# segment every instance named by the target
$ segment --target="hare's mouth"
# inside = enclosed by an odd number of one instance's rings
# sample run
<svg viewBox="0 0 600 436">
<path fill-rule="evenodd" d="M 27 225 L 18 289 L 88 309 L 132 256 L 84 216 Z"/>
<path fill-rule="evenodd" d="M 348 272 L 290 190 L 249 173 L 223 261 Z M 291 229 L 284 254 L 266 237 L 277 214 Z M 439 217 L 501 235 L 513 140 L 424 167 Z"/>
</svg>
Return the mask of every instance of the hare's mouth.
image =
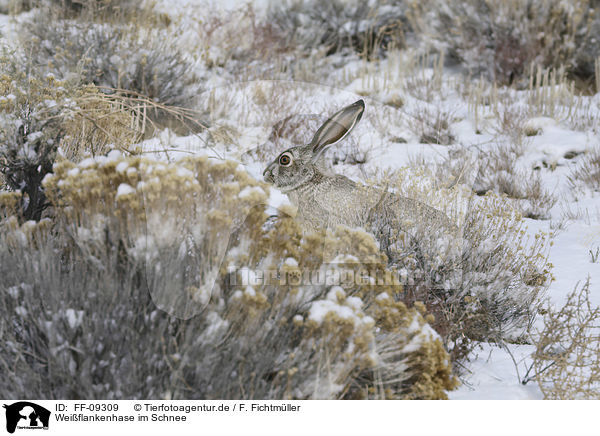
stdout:
<svg viewBox="0 0 600 436">
<path fill-rule="evenodd" d="M 274 184 L 274 177 L 271 170 L 267 168 L 263 173 L 263 178 L 265 182 L 272 184 Z"/>
</svg>

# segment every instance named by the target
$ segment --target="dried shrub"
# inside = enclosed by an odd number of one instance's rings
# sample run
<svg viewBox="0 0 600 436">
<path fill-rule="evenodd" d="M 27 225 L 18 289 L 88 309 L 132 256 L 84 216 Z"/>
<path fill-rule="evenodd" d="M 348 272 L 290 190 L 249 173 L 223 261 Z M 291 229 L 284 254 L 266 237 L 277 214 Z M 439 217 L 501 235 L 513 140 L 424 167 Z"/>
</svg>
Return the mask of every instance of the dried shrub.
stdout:
<svg viewBox="0 0 600 436">
<path fill-rule="evenodd" d="M 16 53 L 4 53 L 0 59 L 4 72 L 0 79 L 0 173 L 3 177 L 4 183 L 9 190 L 23 192 L 21 217 L 26 220 L 39 220 L 47 204 L 41 183 L 45 175 L 51 172 L 58 153 L 77 159 L 86 154 L 102 154 L 117 145 L 125 150 L 140 139 L 142 131 L 136 120 L 136 114 L 128 110 L 122 105 L 110 100 L 93 86 L 85 87 L 71 86 L 55 79 L 53 75 L 41 76 L 35 72 L 28 72 Z"/>
<path fill-rule="evenodd" d="M 600 192 L 600 148 L 596 147 L 587 151 L 579 163 L 572 170 L 569 176 L 569 180 L 571 188 L 585 188 Z"/>
<path fill-rule="evenodd" d="M 455 141 L 455 137 L 452 132 L 450 125 L 452 121 L 452 114 L 443 110 L 432 110 L 422 107 L 417 110 L 413 113 L 411 118 L 414 123 L 413 125 L 416 132 L 420 137 L 419 141 L 422 143 L 431 144 L 450 145 Z"/>
<path fill-rule="evenodd" d="M 0 13 L 8 15 L 11 14 L 17 14 L 28 11 L 36 5 L 36 0 L 0 0 Z"/>
<path fill-rule="evenodd" d="M 20 209 L 22 198 L 22 194 L 19 192 L 14 192 L 10 191 L 0 190 L 0 220 L 4 220 L 10 217 L 19 216 L 20 214 Z"/>
<path fill-rule="evenodd" d="M 22 192 L 21 203 L 21 214 L 27 220 L 39 220 L 47 204 L 41 185 L 42 178 L 51 171 L 59 143 L 65 133 L 58 118 L 62 107 L 55 102 L 65 100 L 65 92 L 50 78 L 43 80 L 30 77 L 18 70 L 16 64 L 6 60 L 8 54 L 4 53 L 0 61 L 4 67 L 4 73 L 0 78 L 0 172 L 9 190 Z"/>
<path fill-rule="evenodd" d="M 446 99 L 448 95 L 448 81 L 445 79 L 444 70 L 445 57 L 443 52 L 438 54 L 432 54 L 429 50 L 422 54 L 418 52 L 408 52 L 407 58 L 395 67 L 399 69 L 405 70 L 404 76 L 401 85 L 405 93 L 425 102 L 436 104 Z M 433 114 L 433 110 L 417 108 L 416 115 L 418 116 L 419 112 L 424 112 L 429 115 Z M 436 106 L 438 114 L 444 114 L 446 111 L 441 110 Z M 393 57 L 387 62 L 392 65 Z"/>
<path fill-rule="evenodd" d="M 549 308 L 544 316 L 544 327 L 539 336 L 533 363 L 538 384 L 546 399 L 600 399 L 600 307 L 593 307 L 590 300 L 590 283 L 589 278 L 583 285 L 574 289 L 567 297 L 567 301 L 563 307 L 557 310 Z"/>
<path fill-rule="evenodd" d="M 516 153 L 516 157 L 506 159 L 509 164 L 517 157 L 522 155 L 522 145 L 524 136 L 534 136 L 538 134 L 539 130 L 534 126 L 527 125 L 527 116 L 526 109 L 521 107 L 516 107 L 508 105 L 503 105 L 503 107 L 495 110 L 497 126 L 495 132 L 507 138 L 509 143 L 513 144 L 512 151 Z M 505 154 L 510 152 L 507 150 L 501 150 Z"/>
<path fill-rule="evenodd" d="M 210 7 L 201 18 L 194 22 L 197 34 L 191 42 L 195 51 L 201 52 L 201 57 L 208 67 L 225 67 L 229 72 L 240 75 L 245 75 L 260 74 L 268 71 L 272 74 L 273 65 L 267 65 L 279 62 L 285 64 L 293 63 L 296 59 L 286 59 L 295 48 L 286 41 L 285 36 L 271 21 L 257 16 L 251 2 L 233 10 L 223 11 Z"/>
<path fill-rule="evenodd" d="M 526 217 L 534 219 L 547 219 L 550 215 L 550 210 L 555 204 L 557 200 L 555 196 L 546 190 L 543 186 L 540 174 L 532 169 L 526 169 L 518 165 L 517 161 L 521 154 L 519 147 L 505 146 L 500 146 L 487 153 L 482 163 L 473 188 L 480 196 L 490 191 L 506 195 L 512 200 L 516 208 Z"/>
<path fill-rule="evenodd" d="M 72 107 L 65 107 L 60 118 L 64 134 L 60 145 L 62 154 L 66 157 L 77 161 L 88 155 L 95 156 L 102 155 L 115 148 L 128 152 L 134 150 L 134 145 L 140 141 L 145 132 L 145 127 L 139 113 L 119 100 L 106 95 L 94 86 L 90 85 L 74 89 L 69 93 L 69 98 L 76 104 Z"/>
<path fill-rule="evenodd" d="M 189 106 L 199 89 L 196 78 L 192 72 L 192 62 L 172 44 L 172 37 L 165 30 L 154 28 L 149 29 L 130 24 L 95 23 L 90 21 L 58 19 L 53 19 L 42 10 L 23 26 L 22 44 L 31 54 L 31 61 L 33 65 L 62 79 L 107 88 L 106 93 L 117 89 L 142 95 L 158 103 L 175 106 Z"/>
<path fill-rule="evenodd" d="M 52 170 L 52 164 L 56 155 L 56 145 L 59 141 L 62 133 L 55 124 L 49 128 L 47 124 L 40 124 L 27 115 L 22 119 L 23 125 L 9 130 L 2 127 L 0 139 L 4 144 L 0 148 L 0 171 L 9 190 L 22 192 L 22 215 L 27 220 L 39 220 L 47 205 L 45 196 L 41 187 L 41 182 L 44 176 Z"/>
<path fill-rule="evenodd" d="M 442 183 L 449 184 L 462 179 L 466 173 L 472 173 L 470 183 L 474 192 L 481 196 L 491 192 L 505 196 L 510 205 L 527 218 L 538 219 L 549 219 L 550 211 L 557 201 L 556 196 L 544 188 L 540 173 L 536 169 L 524 167 L 519 161 L 523 153 L 522 144 L 512 143 L 508 145 L 502 144 L 486 150 L 485 152 L 477 155 L 477 162 L 473 161 L 473 155 L 469 150 L 462 147 L 457 147 L 450 150 L 447 158 L 433 169 L 437 177 Z"/>
<path fill-rule="evenodd" d="M 45 179 L 44 187 L 54 207 L 73 209 L 68 217 L 77 223 L 90 219 L 88 230 L 92 232 L 88 237 L 101 238 L 92 242 L 104 244 L 103 230 L 107 225 L 113 238 L 110 243 L 116 247 L 121 246 L 142 257 L 138 261 L 145 262 L 147 285 L 161 308 L 185 317 L 196 308 L 186 297 L 188 290 L 198 285 L 198 280 L 205 283 L 198 292 L 210 292 L 210 287 L 216 278 L 231 232 L 249 212 L 249 204 L 261 204 L 267 200 L 258 183 L 236 169 L 237 164 L 230 162 L 211 166 L 206 158 L 187 161 L 180 167 L 168 166 L 139 158 L 119 162 L 119 152 L 111 152 L 108 157 L 84 160 L 78 166 L 66 160 L 55 165 L 54 172 Z M 187 266 L 191 275 L 178 277 L 180 262 L 178 255 L 182 242 L 190 251 L 190 257 L 184 256 L 183 262 L 193 262 Z M 190 199 L 190 205 L 182 209 L 179 203 L 186 198 Z M 172 289 L 177 280 L 183 282 L 182 289 Z M 172 239 L 172 234 L 178 234 L 185 239 Z M 195 253 L 196 243 L 202 255 Z M 172 259 L 173 263 L 166 263 L 164 259 Z M 199 208 L 197 202 L 205 207 Z"/>
<path fill-rule="evenodd" d="M 525 77 L 532 62 L 547 68 L 565 67 L 570 73 L 590 79 L 594 77 L 594 59 L 600 55 L 596 38 L 600 29 L 600 17 L 597 13 L 595 0 L 578 0 L 574 2 L 565 2 L 558 0 L 513 0 L 491 1 L 486 0 L 450 1 L 433 0 L 419 4 L 417 8 L 423 16 L 419 27 L 430 43 L 446 50 L 449 57 L 458 60 L 473 74 L 482 74 L 502 84 L 509 84 Z"/>
<path fill-rule="evenodd" d="M 481 133 L 480 126 L 490 128 L 491 132 L 505 137 L 513 144 L 522 144 L 525 136 L 533 136 L 543 133 L 546 126 L 558 123 L 576 131 L 596 130 L 598 123 L 598 115 L 594 108 L 594 99 L 588 96 L 582 95 L 575 88 L 576 81 L 569 79 L 563 67 L 545 69 L 537 65 L 532 65 L 524 79 L 528 79 L 527 92 L 522 94 L 526 99 L 526 105 L 521 99 L 515 98 L 515 90 L 509 87 L 499 87 L 484 80 L 477 80 L 474 86 L 468 84 L 465 90 L 468 96 L 470 112 L 475 119 L 476 132 Z"/>
<path fill-rule="evenodd" d="M 331 2 L 308 1 L 294 1 L 271 7 L 268 18 L 289 40 L 288 44 L 299 45 L 306 50 L 321 48 L 329 55 L 347 49 L 369 58 L 384 57 L 387 49 L 404 47 L 404 36 L 409 27 L 409 21 L 406 16 L 407 8 L 403 1 L 378 0 L 374 2 L 344 1 L 336 0 Z"/>
<path fill-rule="evenodd" d="M 397 299 L 403 288 L 395 283 L 379 285 L 370 274 L 385 274 L 387 266 L 372 237 L 362 231 L 340 228 L 334 233 L 303 235 L 293 219 L 283 214 L 273 222 L 265 221 L 266 186 L 254 180 L 232 162 L 215 162 L 205 158 L 191 158 L 171 165 L 138 157 L 124 158 L 113 152 L 106 156 L 75 163 L 61 161 L 43 183 L 54 206 L 54 219 L 19 225 L 13 216 L 0 221 L 0 295 L 2 312 L 0 358 L 3 376 L 0 387 L 8 395 L 34 395 L 40 398 L 193 398 L 216 399 L 255 398 L 443 398 L 456 384 L 439 336 L 427 324 L 431 319 L 422 308 L 409 308 Z M 293 281 L 303 272 L 323 269 L 338 277 L 365 270 L 360 281 L 304 284 Z M 244 274 L 275 270 L 275 281 L 244 281 Z"/>
<path fill-rule="evenodd" d="M 62 19 L 83 20 L 99 22 L 109 22 L 113 23 L 134 22 L 139 25 L 146 26 L 158 25 L 163 26 L 170 24 L 170 20 L 165 14 L 157 14 L 153 9 L 156 2 L 152 1 L 118 0 L 27 0 L 29 8 L 35 7 L 42 10 L 54 19 Z"/>
<path fill-rule="evenodd" d="M 412 222 L 410 232 L 398 234 L 390 256 L 401 275 L 405 290 L 402 300 L 409 305 L 421 300 L 435 319 L 431 326 L 441 335 L 455 365 L 461 366 L 476 341 L 498 341 L 516 338 L 527 332 L 537 314 L 543 292 L 552 278 L 547 257 L 550 244 L 548 236 L 541 232 L 531 237 L 526 235 L 523 219 L 504 198 L 489 194 L 479 198 L 470 190 L 459 185 L 451 189 L 438 187 L 427 174 L 405 170 L 394 177 L 385 179 L 394 181 L 399 194 L 425 202 L 447 214 L 458 225 L 457 229 L 437 228 L 418 222 Z"/>
<path fill-rule="evenodd" d="M 285 291 L 269 282 L 255 289 L 266 295 L 266 300 L 290 299 L 300 315 L 294 317 L 295 324 L 304 326 L 311 337 L 317 331 L 320 337 L 313 338 L 310 347 L 317 346 L 319 361 L 330 359 L 337 354 L 352 350 L 350 355 L 334 364 L 327 364 L 332 370 L 327 377 L 330 381 L 325 383 L 313 374 L 301 376 L 303 388 L 311 392 L 310 398 L 446 398 L 445 390 L 452 389 L 455 382 L 452 376 L 447 355 L 437 335 L 426 323 L 432 320 L 421 305 L 410 309 L 399 300 L 404 290 L 394 278 L 394 271 L 387 269 L 386 259 L 379 251 L 372 236 L 359 229 L 338 228 L 334 231 L 305 235 L 296 221 L 284 214 L 277 219 L 263 241 L 252 253 L 246 263 L 254 271 L 278 271 L 277 277 L 289 279 Z M 229 264 L 238 266 L 245 256 L 228 257 Z M 364 331 L 365 320 L 373 321 L 374 330 Z M 242 286 L 237 292 L 239 298 L 245 298 L 248 290 Z M 314 273 L 320 273 L 319 279 L 315 279 Z M 327 286 L 330 279 L 335 286 Z M 260 320 L 259 325 L 264 325 L 264 320 Z"/>
</svg>

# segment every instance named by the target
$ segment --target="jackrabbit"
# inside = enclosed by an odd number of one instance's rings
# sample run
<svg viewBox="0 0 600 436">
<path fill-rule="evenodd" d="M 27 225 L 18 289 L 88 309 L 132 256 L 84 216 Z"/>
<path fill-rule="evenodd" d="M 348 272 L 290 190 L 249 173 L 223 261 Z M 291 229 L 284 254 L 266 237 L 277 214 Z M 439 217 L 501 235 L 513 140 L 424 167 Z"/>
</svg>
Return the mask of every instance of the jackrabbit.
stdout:
<svg viewBox="0 0 600 436">
<path fill-rule="evenodd" d="M 391 234 L 400 231 L 407 231 L 410 224 L 422 223 L 431 228 L 456 229 L 445 214 L 419 201 L 375 188 L 361 185 L 340 174 L 331 174 L 327 169 L 322 158 L 323 152 L 330 146 L 342 140 L 351 131 L 361 118 L 365 108 L 363 99 L 358 101 L 338 111 L 319 128 L 309 144 L 290 148 L 281 153 L 263 172 L 264 179 L 282 191 L 298 209 L 298 218 L 306 229 L 330 228 L 340 224 L 352 227 L 362 227 L 374 233 L 383 248 L 387 250 L 391 242 Z"/>
</svg>

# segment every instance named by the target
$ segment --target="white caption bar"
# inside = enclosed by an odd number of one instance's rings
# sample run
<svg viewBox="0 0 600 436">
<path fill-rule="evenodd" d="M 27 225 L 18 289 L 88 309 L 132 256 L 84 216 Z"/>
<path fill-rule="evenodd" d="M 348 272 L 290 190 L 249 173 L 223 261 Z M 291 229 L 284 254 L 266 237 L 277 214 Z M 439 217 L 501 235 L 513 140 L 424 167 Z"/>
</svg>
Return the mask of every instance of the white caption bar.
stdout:
<svg viewBox="0 0 600 436">
<path fill-rule="evenodd" d="M 146 435 L 185 434 L 247 434 L 274 435 L 341 434 L 346 435 L 387 433 L 391 430 L 397 434 L 459 434 L 463 435 L 500 434 L 536 434 L 568 432 L 572 434 L 589 434 L 597 425 L 594 421 L 599 402 L 485 401 L 450 401 L 257 401 L 83 401 L 0 400 L 5 407 L 0 415 L 0 434 L 41 435 L 34 430 L 44 430 L 43 435 L 97 435 L 142 434 Z"/>
</svg>

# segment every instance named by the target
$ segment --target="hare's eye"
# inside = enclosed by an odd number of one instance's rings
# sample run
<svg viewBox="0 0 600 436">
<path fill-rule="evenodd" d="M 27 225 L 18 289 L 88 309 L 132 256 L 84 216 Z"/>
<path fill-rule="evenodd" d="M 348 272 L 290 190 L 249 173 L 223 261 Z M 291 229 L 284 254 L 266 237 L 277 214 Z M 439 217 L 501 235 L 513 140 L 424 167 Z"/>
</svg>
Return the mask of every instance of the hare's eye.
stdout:
<svg viewBox="0 0 600 436">
<path fill-rule="evenodd" d="M 292 161 L 291 155 L 288 153 L 283 153 L 279 158 L 279 164 L 283 166 L 287 167 L 291 165 Z"/>
</svg>

